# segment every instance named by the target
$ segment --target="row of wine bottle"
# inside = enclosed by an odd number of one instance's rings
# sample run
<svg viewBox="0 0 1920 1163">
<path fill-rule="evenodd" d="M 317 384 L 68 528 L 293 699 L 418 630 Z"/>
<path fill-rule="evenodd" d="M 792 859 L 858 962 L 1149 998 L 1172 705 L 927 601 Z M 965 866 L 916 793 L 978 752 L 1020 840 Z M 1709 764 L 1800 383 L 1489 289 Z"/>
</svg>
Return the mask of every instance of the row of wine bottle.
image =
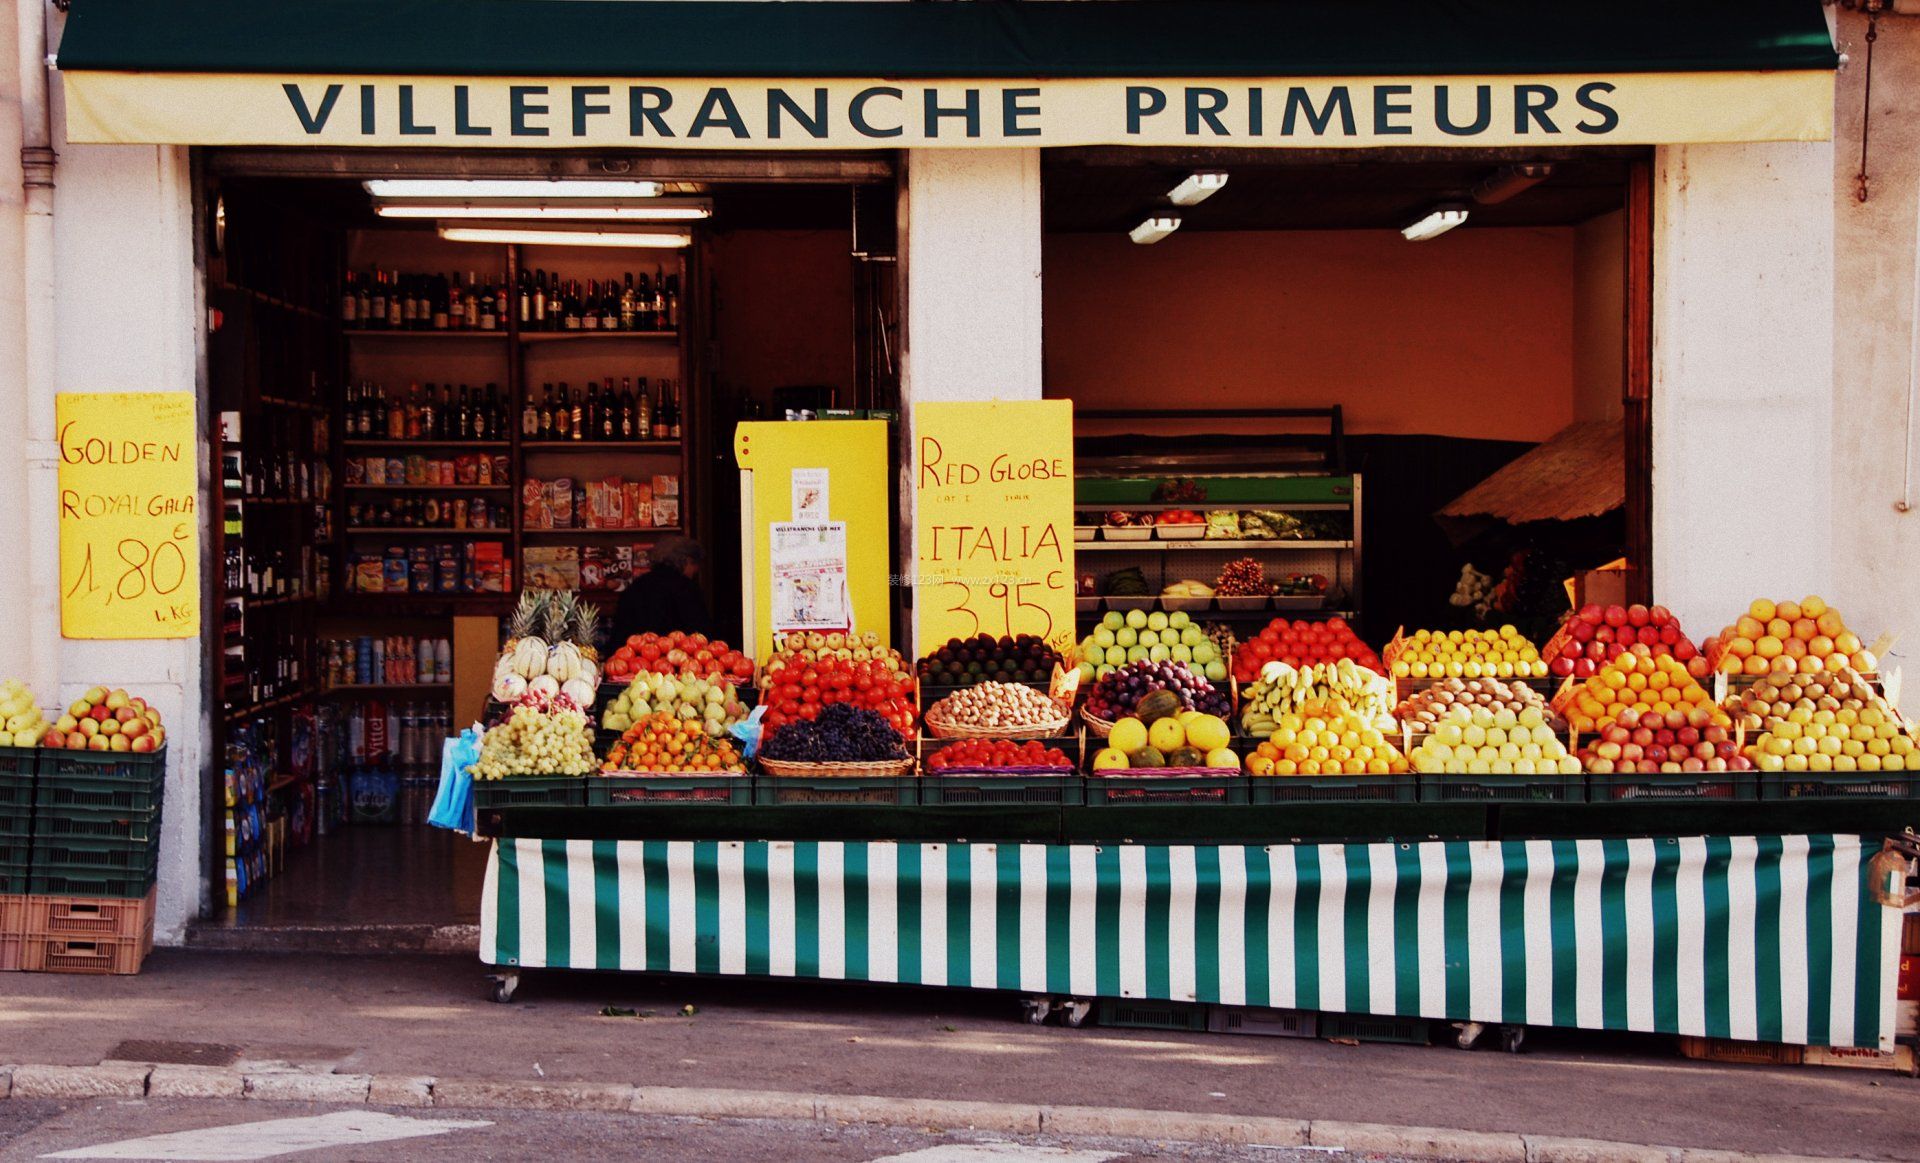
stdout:
<svg viewBox="0 0 1920 1163">
<path fill-rule="evenodd" d="M 346 328 L 380 330 L 506 330 L 509 315 L 517 313 L 520 331 L 673 331 L 679 327 L 680 293 L 678 273 L 625 273 L 624 279 L 566 279 L 544 270 L 522 270 L 514 288 L 497 276 L 398 272 L 375 268 L 365 272 L 347 271 L 342 289 L 339 318 Z"/>
</svg>

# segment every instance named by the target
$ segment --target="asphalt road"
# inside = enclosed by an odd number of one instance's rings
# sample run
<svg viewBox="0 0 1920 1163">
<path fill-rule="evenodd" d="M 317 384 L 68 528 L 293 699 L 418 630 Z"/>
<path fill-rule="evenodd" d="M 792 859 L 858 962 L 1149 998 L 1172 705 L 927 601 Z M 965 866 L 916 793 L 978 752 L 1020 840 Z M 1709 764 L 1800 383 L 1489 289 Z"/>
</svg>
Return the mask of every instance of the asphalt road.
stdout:
<svg viewBox="0 0 1920 1163">
<path fill-rule="evenodd" d="M 1236 1149 L 1101 1138 L 924 1132 L 886 1127 L 763 1120 L 715 1121 L 616 1114 L 501 1111 L 413 1111 L 369 1112 L 367 1108 L 239 1101 L 26 1100 L 0 1103 L 0 1162 L 25 1161 L 76 1150 L 93 1150 L 93 1158 L 248 1159 L 279 1157 L 313 1163 L 511 1160 L 673 1160 L 677 1163 L 879 1163 L 1145 1163 L 1151 1161 L 1301 1163 L 1327 1160 L 1327 1151 L 1252 1147 Z M 351 1134 L 353 1123 L 395 1128 L 400 1134 L 450 1125 L 458 1129 L 384 1142 L 347 1144 L 269 1156 L 291 1119 L 308 1124 L 291 1129 L 322 1137 Z M 220 1140 L 200 1134 L 183 1143 L 140 1146 L 125 1141 L 224 1127 Z M 332 1124 L 316 1128 L 306 1121 L 333 1113 Z"/>
</svg>

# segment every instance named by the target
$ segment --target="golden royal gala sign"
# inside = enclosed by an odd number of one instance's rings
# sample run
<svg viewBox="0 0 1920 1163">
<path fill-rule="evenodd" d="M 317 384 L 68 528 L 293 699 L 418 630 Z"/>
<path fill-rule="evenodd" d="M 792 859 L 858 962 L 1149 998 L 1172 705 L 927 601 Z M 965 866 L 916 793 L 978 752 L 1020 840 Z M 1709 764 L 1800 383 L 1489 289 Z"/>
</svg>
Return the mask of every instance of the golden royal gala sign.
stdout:
<svg viewBox="0 0 1920 1163">
<path fill-rule="evenodd" d="M 448 77 L 71 72 L 65 75 L 69 140 L 78 142 L 351 147 L 547 148 L 622 147 L 746 150 L 1115 145 L 1206 145 L 1275 147 L 1490 146 L 1821 140 L 1832 136 L 1833 75 L 1811 71 L 1570 75 L 1232 79 L 953 81 Z"/>
<path fill-rule="evenodd" d="M 914 600 L 918 615 L 918 649 L 921 654 L 947 639 L 984 633 L 997 637 L 1034 633 L 1065 652 L 1075 643 L 1072 422 L 1070 400 L 927 403 L 914 407 L 917 573 Z"/>
<path fill-rule="evenodd" d="M 200 618 L 200 564 L 195 395 L 190 392 L 63 394 L 57 396 L 58 500 L 62 634 L 77 639 L 187 638 L 198 635 Z"/>
</svg>

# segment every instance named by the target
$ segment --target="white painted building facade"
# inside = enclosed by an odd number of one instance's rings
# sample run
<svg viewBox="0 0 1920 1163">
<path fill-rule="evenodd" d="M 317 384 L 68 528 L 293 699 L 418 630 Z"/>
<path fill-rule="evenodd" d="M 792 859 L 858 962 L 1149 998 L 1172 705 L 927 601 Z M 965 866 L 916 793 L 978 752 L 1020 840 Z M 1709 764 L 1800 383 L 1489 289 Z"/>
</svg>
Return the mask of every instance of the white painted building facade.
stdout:
<svg viewBox="0 0 1920 1163">
<path fill-rule="evenodd" d="M 1865 631 L 1906 630 L 1890 664 L 1920 665 L 1920 526 L 1913 344 L 1920 189 L 1920 121 L 1900 114 L 1920 93 L 1920 18 L 1884 17 L 1876 53 L 1870 201 L 1857 202 L 1863 17 L 1841 13 L 1836 40 L 1852 61 L 1839 78 L 1834 142 L 1660 146 L 1655 163 L 1653 466 L 1655 596 L 1700 635 L 1714 630 L 1754 594 L 1823 593 Z M 0 589 L 12 596 L 8 630 L 0 636 L 0 675 L 20 675 L 51 705 L 101 681 L 144 692 L 173 724 L 160 874 L 159 939 L 177 942 L 189 920 L 207 910 L 201 851 L 213 815 L 202 799 L 210 707 L 203 693 L 201 640 L 82 642 L 60 637 L 53 408 L 56 392 L 201 390 L 204 304 L 196 260 L 192 152 L 185 147 L 66 144 L 59 81 L 31 40 L 42 6 L 31 0 L 1 21 L 0 83 L 0 483 Z M 902 154 L 900 197 L 905 338 L 903 403 L 996 396 L 1037 399 L 1042 387 L 1040 152 L 1032 149 L 928 150 Z M 50 217 L 32 212 L 22 191 L 21 145 L 38 71 L 48 77 L 55 166 Z M 61 15 L 44 8 L 56 44 Z"/>
</svg>

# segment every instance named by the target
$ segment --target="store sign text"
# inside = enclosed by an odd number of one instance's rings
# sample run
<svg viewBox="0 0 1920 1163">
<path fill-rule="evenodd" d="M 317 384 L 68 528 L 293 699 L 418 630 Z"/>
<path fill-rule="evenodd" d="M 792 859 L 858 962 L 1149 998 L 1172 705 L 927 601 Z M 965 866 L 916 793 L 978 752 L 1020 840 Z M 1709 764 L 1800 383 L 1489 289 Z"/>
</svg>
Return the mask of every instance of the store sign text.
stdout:
<svg viewBox="0 0 1920 1163">
<path fill-rule="evenodd" d="M 1831 74 L 1811 72 L 1422 77 L 949 81 L 572 78 L 460 78 L 89 73 L 66 73 L 74 140 L 250 144 L 487 147 L 643 145 L 656 148 L 775 149 L 1094 144 L 1288 146 L 1485 145 L 1823 139 L 1831 132 Z"/>
</svg>

